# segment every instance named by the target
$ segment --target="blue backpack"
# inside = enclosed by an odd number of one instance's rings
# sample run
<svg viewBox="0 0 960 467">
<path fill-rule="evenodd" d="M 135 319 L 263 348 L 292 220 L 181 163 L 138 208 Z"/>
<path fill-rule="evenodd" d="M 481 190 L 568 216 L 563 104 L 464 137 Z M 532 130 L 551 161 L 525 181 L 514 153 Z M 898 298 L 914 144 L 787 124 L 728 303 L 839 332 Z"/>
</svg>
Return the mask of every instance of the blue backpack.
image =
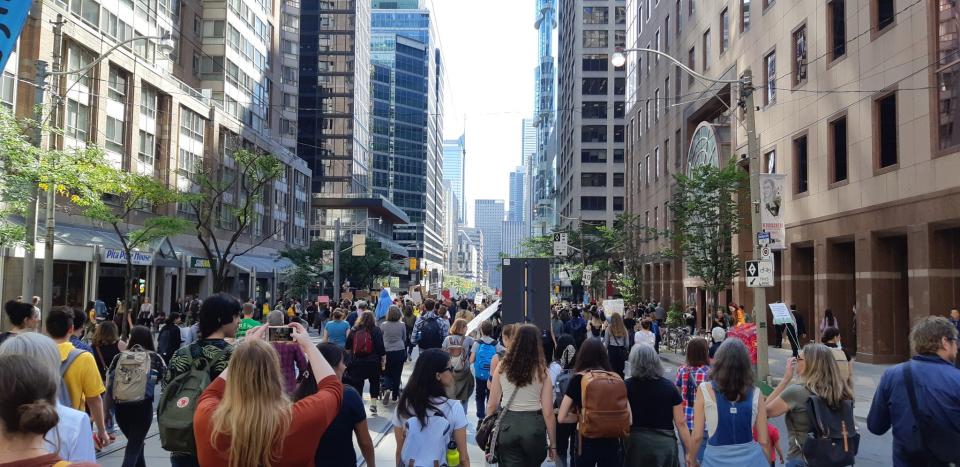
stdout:
<svg viewBox="0 0 960 467">
<path fill-rule="evenodd" d="M 490 371 L 492 358 L 496 353 L 496 347 L 494 344 L 490 344 L 480 341 L 476 357 L 474 363 L 475 378 L 482 380 L 490 380 Z"/>
</svg>

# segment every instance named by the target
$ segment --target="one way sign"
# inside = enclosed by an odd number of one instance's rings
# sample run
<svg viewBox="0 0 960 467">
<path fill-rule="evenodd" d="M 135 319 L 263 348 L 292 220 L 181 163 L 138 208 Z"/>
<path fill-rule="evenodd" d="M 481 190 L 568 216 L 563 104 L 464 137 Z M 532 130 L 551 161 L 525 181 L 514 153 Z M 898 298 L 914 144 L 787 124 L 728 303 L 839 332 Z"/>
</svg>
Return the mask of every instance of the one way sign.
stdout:
<svg viewBox="0 0 960 467">
<path fill-rule="evenodd" d="M 772 261 L 764 261 L 746 261 L 745 266 L 747 286 L 751 288 L 757 288 L 774 287 L 774 282 L 773 265 Z"/>
</svg>

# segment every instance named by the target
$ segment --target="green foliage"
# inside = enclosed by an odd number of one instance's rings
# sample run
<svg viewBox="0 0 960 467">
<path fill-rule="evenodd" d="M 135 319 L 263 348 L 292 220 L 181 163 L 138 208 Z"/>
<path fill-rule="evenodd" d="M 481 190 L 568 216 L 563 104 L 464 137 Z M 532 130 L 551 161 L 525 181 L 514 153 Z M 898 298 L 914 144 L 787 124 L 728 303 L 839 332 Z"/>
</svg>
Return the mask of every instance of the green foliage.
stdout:
<svg viewBox="0 0 960 467">
<path fill-rule="evenodd" d="M 400 267 L 392 259 L 389 251 L 384 249 L 374 240 L 368 239 L 366 243 L 366 251 L 364 256 L 352 256 L 349 251 L 340 253 L 340 270 L 342 279 L 349 279 L 353 288 L 364 289 L 378 286 L 383 279 L 400 273 Z M 315 241 L 307 248 L 281 251 L 280 256 L 289 259 L 295 266 L 288 280 L 292 287 L 303 287 L 302 293 L 306 294 L 306 287 L 322 280 L 332 283 L 333 275 L 332 252 L 334 242 L 324 241 Z"/>
<path fill-rule="evenodd" d="M 444 276 L 443 287 L 451 291 L 461 295 L 475 290 L 476 286 L 475 282 L 471 281 L 459 276 L 451 275 Z"/>
<path fill-rule="evenodd" d="M 671 304 L 667 313 L 666 322 L 667 327 L 671 327 L 671 328 L 684 326 L 685 324 L 683 308 L 679 302 L 675 302 Z"/>
<path fill-rule="evenodd" d="M 268 208 L 271 183 L 283 174 L 284 166 L 274 155 L 237 148 L 225 159 L 232 159 L 232 163 L 213 160 L 207 162 L 201 161 L 192 173 L 185 173 L 195 188 L 184 198 L 191 208 L 191 222 L 196 229 L 196 235 L 207 256 L 213 262 L 214 289 L 222 292 L 226 284 L 227 272 L 234 259 L 253 250 L 277 234 L 275 230 L 265 229 L 262 236 L 241 247 L 238 242 L 249 233 L 249 229 L 254 223 L 264 221 L 256 212 L 256 206 L 262 202 Z"/>
<path fill-rule="evenodd" d="M 700 277 L 715 303 L 719 292 L 725 289 L 739 272 L 740 262 L 732 246 L 732 236 L 738 233 L 741 220 L 735 195 L 746 180 L 746 175 L 731 161 L 722 167 L 706 165 L 695 168 L 692 175 L 676 174 L 677 188 L 670 206 L 676 227 L 673 236 L 677 241 L 689 275 Z"/>
<path fill-rule="evenodd" d="M 618 292 L 623 299 L 626 305 L 640 305 L 643 300 L 643 283 L 641 278 L 630 273 L 621 273 L 614 276 L 614 284 Z"/>
</svg>

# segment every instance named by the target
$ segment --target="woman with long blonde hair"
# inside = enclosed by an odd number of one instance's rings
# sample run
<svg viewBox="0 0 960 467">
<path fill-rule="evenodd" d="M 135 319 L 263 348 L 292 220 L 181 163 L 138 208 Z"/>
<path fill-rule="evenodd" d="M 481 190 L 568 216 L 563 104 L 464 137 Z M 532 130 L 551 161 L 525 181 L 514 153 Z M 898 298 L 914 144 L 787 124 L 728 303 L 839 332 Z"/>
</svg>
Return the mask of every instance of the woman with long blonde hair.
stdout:
<svg viewBox="0 0 960 467">
<path fill-rule="evenodd" d="M 803 457 L 801 448 L 811 425 L 811 421 L 806 409 L 806 402 L 813 395 L 820 397 L 831 407 L 838 407 L 845 401 L 854 401 L 852 389 L 842 376 L 832 351 L 823 344 L 812 343 L 805 346 L 799 357 L 788 360 L 785 374 L 782 381 L 770 396 L 766 405 L 767 416 L 771 418 L 786 414 L 785 422 L 789 433 L 788 444 L 787 463 L 802 462 Z M 794 367 L 803 380 L 791 383 L 794 375 Z"/>
<path fill-rule="evenodd" d="M 629 353 L 630 346 L 629 339 L 629 335 L 625 325 L 623 317 L 620 313 L 613 313 L 609 320 L 609 324 L 605 326 L 605 331 L 602 340 L 607 349 L 612 369 L 623 378 L 625 370 L 625 366 Z"/>
<path fill-rule="evenodd" d="M 306 330 L 299 323 L 291 323 L 293 339 L 308 357 L 312 374 L 317 383 L 317 392 L 293 404 L 284 390 L 284 380 L 279 364 L 278 354 L 271 345 L 263 340 L 268 327 L 260 326 L 249 331 L 244 341 L 235 348 L 228 369 L 221 373 L 206 389 L 200 398 L 194 418 L 199 465 L 239 467 L 272 467 L 313 465 L 316 445 L 339 411 L 343 388 L 333 369 L 311 342 Z"/>
</svg>

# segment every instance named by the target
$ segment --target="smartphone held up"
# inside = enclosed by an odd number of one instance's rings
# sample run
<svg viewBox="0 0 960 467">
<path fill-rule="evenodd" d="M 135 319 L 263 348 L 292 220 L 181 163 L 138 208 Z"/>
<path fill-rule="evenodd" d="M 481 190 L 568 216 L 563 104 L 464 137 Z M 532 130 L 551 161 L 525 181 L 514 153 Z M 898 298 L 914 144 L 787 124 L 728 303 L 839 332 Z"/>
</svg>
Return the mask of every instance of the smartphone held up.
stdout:
<svg viewBox="0 0 960 467">
<path fill-rule="evenodd" d="M 269 326 L 268 329 L 268 342 L 293 342 L 293 328 L 286 326 Z"/>
</svg>

